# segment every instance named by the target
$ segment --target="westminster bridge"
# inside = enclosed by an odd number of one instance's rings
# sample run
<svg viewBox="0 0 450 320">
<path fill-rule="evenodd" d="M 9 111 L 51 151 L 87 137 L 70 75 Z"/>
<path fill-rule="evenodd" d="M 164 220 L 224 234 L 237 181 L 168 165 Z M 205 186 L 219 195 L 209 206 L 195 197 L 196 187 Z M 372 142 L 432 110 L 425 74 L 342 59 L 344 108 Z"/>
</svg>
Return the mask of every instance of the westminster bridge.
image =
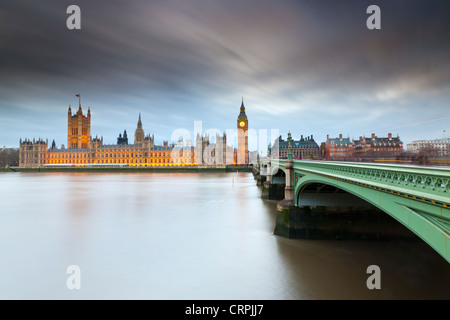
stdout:
<svg viewBox="0 0 450 320">
<path fill-rule="evenodd" d="M 279 234 L 295 231 L 302 234 L 301 238 L 307 238 L 321 229 L 325 230 L 330 226 L 325 219 L 336 219 L 338 211 L 329 208 L 354 207 L 362 208 L 369 206 L 378 210 L 377 219 L 368 219 L 369 223 L 380 223 L 379 217 L 385 215 L 380 213 L 384 212 L 405 226 L 413 233 L 423 240 L 450 263 L 450 170 L 445 168 L 345 162 L 270 159 L 265 159 L 259 163 L 259 173 L 263 179 L 263 198 L 270 199 L 279 199 L 276 228 L 283 229 Z M 356 215 L 363 216 L 367 210 L 353 210 L 353 221 Z M 325 213 L 321 211 L 313 211 L 318 208 L 328 208 Z M 309 208 L 302 211 L 298 213 L 301 208 Z M 390 229 L 382 224 L 381 228 Z M 347 218 L 349 213 L 345 211 Z"/>
</svg>

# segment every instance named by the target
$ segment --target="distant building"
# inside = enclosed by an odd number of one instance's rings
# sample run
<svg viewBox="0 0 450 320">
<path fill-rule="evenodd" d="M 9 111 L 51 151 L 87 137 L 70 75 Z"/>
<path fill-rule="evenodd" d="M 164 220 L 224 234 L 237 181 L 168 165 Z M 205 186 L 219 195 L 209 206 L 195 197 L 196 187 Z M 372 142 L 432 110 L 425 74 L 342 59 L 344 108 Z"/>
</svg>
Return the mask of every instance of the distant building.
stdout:
<svg viewBox="0 0 450 320">
<path fill-rule="evenodd" d="M 359 159 L 374 158 L 395 158 L 403 153 L 403 143 L 398 136 L 394 138 L 390 132 L 387 137 L 377 137 L 373 132 L 370 137 L 360 137 L 359 140 L 354 140 L 353 143 L 353 158 Z"/>
<path fill-rule="evenodd" d="M 126 164 L 132 166 L 173 166 L 196 165 L 195 149 L 191 146 L 186 146 L 181 150 L 173 150 L 175 146 L 169 146 L 166 140 L 161 147 L 154 144 L 154 136 L 146 135 L 145 137 L 140 114 L 135 135 L 135 144 L 128 144 L 127 132 L 125 130 L 123 137 L 120 133 L 116 144 L 108 145 L 103 143 L 103 138 L 92 138 L 90 134 L 91 120 L 90 108 L 85 116 L 80 105 L 76 114 L 72 115 L 70 105 L 68 112 L 68 148 L 63 145 L 58 149 L 53 141 L 51 148 L 48 148 L 48 140 L 38 139 L 39 140 L 20 139 L 19 158 L 19 167 L 38 167 L 44 165 L 59 165 L 63 164 L 80 165 L 96 164 L 109 165 Z"/>
<path fill-rule="evenodd" d="M 47 163 L 47 158 L 48 140 L 43 140 L 39 138 L 38 140 L 33 139 L 33 140 L 26 139 L 24 140 L 20 139 L 19 158 L 19 166 L 26 167 L 36 167 L 41 166 Z"/>
<path fill-rule="evenodd" d="M 89 108 L 85 116 L 80 103 L 77 113 L 73 115 L 70 105 L 68 111 L 68 121 L 67 144 L 57 148 L 54 139 L 49 149 L 48 140 L 38 139 L 20 139 L 18 166 L 23 167 L 37 167 L 45 165 L 74 165 L 78 166 L 95 165 L 161 166 L 195 166 L 202 164 L 218 166 L 225 165 L 233 165 L 237 163 L 237 150 L 227 145 L 227 138 L 225 134 L 216 136 L 216 143 L 210 143 L 208 135 L 198 136 L 193 147 L 190 141 L 169 145 L 168 141 L 163 141 L 163 145 L 154 145 L 154 135 L 145 135 L 140 114 L 134 136 L 134 144 L 129 144 L 126 130 L 118 136 L 116 144 L 104 144 L 103 137 L 91 137 L 91 113 Z M 249 164 L 248 139 L 247 135 L 248 127 L 248 121 L 242 101 L 238 122 L 238 147 L 241 153 L 241 164 Z"/>
<path fill-rule="evenodd" d="M 370 137 L 361 137 L 357 140 L 350 140 L 349 136 L 345 139 L 341 133 L 338 138 L 330 138 L 328 134 L 325 144 L 325 158 L 331 160 L 356 160 L 382 158 L 395 158 L 399 156 L 403 153 L 403 143 L 398 136 L 394 138 L 390 132 L 387 137 L 377 137 L 373 132 Z"/>
<path fill-rule="evenodd" d="M 450 157 L 450 138 L 441 138 L 443 139 L 427 140 L 418 140 L 411 143 L 407 145 L 407 151 L 411 153 L 420 154 L 433 157 Z"/>
<path fill-rule="evenodd" d="M 217 134 L 216 135 L 214 144 L 210 142 L 209 135 L 202 137 L 198 134 L 196 142 L 197 148 L 201 153 L 202 161 L 198 163 L 208 166 L 208 165 L 221 166 L 232 165 L 236 164 L 237 158 L 237 151 L 231 146 L 227 146 L 227 138 L 226 134 L 221 135 Z"/>
<path fill-rule="evenodd" d="M 321 158 L 320 148 L 313 138 L 313 135 L 304 138 L 302 134 L 299 140 L 294 140 L 291 142 L 292 154 L 293 159 L 317 159 Z M 287 159 L 289 150 L 289 143 L 287 140 L 283 140 L 281 135 L 274 143 L 270 149 L 271 155 L 272 158 Z"/>
<path fill-rule="evenodd" d="M 344 160 L 348 159 L 353 157 L 353 152 L 355 145 L 350 139 L 349 137 L 343 138 L 343 134 L 339 134 L 339 138 L 329 138 L 329 135 L 327 135 L 327 139 L 325 143 L 325 158 L 329 159 Z"/>
</svg>

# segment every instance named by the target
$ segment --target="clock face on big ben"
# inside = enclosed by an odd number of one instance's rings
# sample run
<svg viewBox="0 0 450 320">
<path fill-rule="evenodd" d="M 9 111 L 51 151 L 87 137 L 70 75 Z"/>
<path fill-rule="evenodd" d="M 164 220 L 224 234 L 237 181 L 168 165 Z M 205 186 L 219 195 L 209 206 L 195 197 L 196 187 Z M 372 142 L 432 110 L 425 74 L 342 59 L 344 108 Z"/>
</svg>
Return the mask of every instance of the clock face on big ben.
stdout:
<svg viewBox="0 0 450 320">
<path fill-rule="evenodd" d="M 244 127 L 245 126 L 245 122 L 243 121 L 242 120 L 239 124 L 240 127 Z"/>
</svg>

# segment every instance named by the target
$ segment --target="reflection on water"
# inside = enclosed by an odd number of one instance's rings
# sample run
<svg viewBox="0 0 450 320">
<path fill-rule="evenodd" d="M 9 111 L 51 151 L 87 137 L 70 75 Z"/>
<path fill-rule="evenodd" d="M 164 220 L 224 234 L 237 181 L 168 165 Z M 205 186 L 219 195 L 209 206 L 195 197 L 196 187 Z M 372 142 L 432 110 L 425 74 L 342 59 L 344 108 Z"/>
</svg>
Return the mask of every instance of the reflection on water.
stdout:
<svg viewBox="0 0 450 320">
<path fill-rule="evenodd" d="M 450 299 L 450 269 L 448 263 L 424 243 L 401 243 L 353 242 L 288 240 L 273 235 L 276 202 L 260 200 L 260 191 L 250 173 L 239 173 L 238 177 L 230 173 L 1 173 L 0 177 L 0 252 L 2 256 L 0 267 L 0 299 L 275 299 Z M 66 286 L 66 267 L 75 264 L 81 268 L 81 290 L 68 290 Z M 373 263 L 381 267 L 381 290 L 368 290 L 366 268 Z"/>
</svg>

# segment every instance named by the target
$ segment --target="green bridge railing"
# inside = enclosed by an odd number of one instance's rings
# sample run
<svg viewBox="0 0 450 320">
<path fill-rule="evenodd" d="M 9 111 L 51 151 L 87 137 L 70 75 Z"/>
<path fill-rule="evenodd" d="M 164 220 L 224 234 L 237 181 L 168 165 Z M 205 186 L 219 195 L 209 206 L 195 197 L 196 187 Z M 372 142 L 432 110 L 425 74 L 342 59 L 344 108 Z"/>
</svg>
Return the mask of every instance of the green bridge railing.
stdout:
<svg viewBox="0 0 450 320">
<path fill-rule="evenodd" d="M 361 163 L 347 162 L 313 161 L 303 161 L 293 160 L 294 171 L 301 171 L 324 175 L 340 179 L 351 180 L 358 183 L 365 184 L 383 189 L 387 189 L 421 199 L 427 199 L 439 203 L 446 208 L 450 206 L 450 169 L 435 167 L 424 167 Z M 286 160 L 278 159 L 272 159 L 271 162 L 272 167 L 283 166 Z"/>
<path fill-rule="evenodd" d="M 270 159 L 270 171 L 268 175 L 273 176 L 279 167 L 282 171 L 293 170 L 285 176 L 294 176 L 290 183 L 295 189 L 294 198 L 286 200 L 292 200 L 297 204 L 299 194 L 302 188 L 310 183 L 318 182 L 326 184 L 330 184 L 354 194 L 378 207 L 408 227 L 438 252 L 450 263 L 450 169 L 439 167 L 428 167 L 382 164 L 324 161 L 293 160 L 291 170 L 286 167 L 287 160 L 279 159 Z M 260 162 L 263 166 L 267 164 L 267 160 Z"/>
</svg>

